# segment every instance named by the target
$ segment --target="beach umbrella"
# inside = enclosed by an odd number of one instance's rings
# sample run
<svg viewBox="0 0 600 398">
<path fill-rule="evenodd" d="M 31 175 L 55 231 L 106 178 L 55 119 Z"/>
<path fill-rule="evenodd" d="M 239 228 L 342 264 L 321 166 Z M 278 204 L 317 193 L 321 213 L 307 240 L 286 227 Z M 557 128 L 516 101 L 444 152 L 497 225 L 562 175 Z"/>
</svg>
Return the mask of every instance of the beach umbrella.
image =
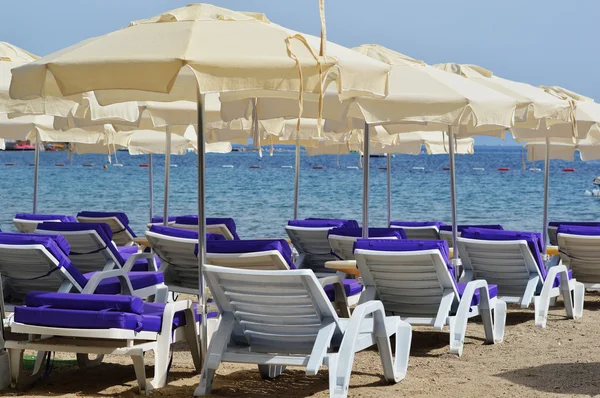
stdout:
<svg viewBox="0 0 600 398">
<path fill-rule="evenodd" d="M 66 96 L 95 90 L 101 104 L 100 94 L 105 94 L 104 99 L 112 97 L 115 102 L 130 101 L 151 101 L 196 100 L 198 113 L 198 192 L 199 246 L 198 250 L 202 354 L 206 353 L 206 300 L 201 270 L 206 258 L 205 193 L 204 94 L 240 91 L 243 98 L 258 98 L 266 96 L 275 91 L 306 92 L 322 92 L 326 76 L 335 79 L 340 97 L 349 98 L 359 95 L 383 96 L 387 93 L 389 65 L 364 58 L 352 58 L 351 62 L 340 65 L 339 59 L 324 53 L 324 43 L 318 48 L 312 47 L 302 35 L 269 22 L 266 17 L 256 14 L 249 15 L 205 4 L 194 4 L 161 14 L 155 17 L 134 22 L 129 27 L 98 37 L 89 39 L 12 70 L 11 97 L 21 99 L 51 95 Z M 184 84 L 187 76 L 194 84 Z M 176 94 L 186 94 L 185 98 L 176 98 Z"/>
</svg>

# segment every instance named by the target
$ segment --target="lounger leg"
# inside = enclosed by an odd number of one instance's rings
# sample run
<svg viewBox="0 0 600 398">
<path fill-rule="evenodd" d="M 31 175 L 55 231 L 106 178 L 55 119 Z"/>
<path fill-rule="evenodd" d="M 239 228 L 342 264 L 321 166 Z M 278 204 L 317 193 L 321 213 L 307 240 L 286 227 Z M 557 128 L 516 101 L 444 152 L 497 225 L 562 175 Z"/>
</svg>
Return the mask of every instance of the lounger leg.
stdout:
<svg viewBox="0 0 600 398">
<path fill-rule="evenodd" d="M 199 335 L 197 327 L 197 323 L 195 321 L 195 317 L 192 312 L 193 311 L 186 311 L 186 324 L 184 329 L 186 341 L 190 350 L 196 371 L 200 371 L 201 369 L 200 347 L 199 344 Z"/>
<path fill-rule="evenodd" d="M 485 339 L 487 343 L 494 344 L 494 320 L 492 316 L 492 310 L 489 302 L 486 303 L 483 299 L 479 304 L 480 316 L 481 316 L 484 329 Z"/>
<path fill-rule="evenodd" d="M 388 336 L 391 333 L 386 333 L 386 336 L 377 336 L 377 342 L 385 377 L 388 382 L 392 383 L 396 383 L 405 378 L 407 370 L 412 336 L 412 330 L 411 325 L 403 321 L 398 318 L 394 323 L 394 332 L 396 341 L 395 348 L 395 358 L 392 357 L 390 341 Z"/>
<path fill-rule="evenodd" d="M 88 368 L 93 367 L 98 365 L 103 362 L 104 355 L 97 355 L 95 359 L 91 359 L 89 358 L 89 354 L 77 354 L 77 363 L 80 368 Z"/>
<path fill-rule="evenodd" d="M 142 394 L 148 395 L 153 387 L 146 381 L 146 376 L 144 360 L 143 353 L 140 355 L 133 355 L 131 356 L 133 363 L 137 381 L 138 381 L 141 395 Z"/>
<path fill-rule="evenodd" d="M 42 366 L 43 367 L 45 360 L 47 352 L 45 351 L 38 351 L 36 355 L 36 359 L 33 370 L 33 374 L 36 374 L 41 371 Z"/>
<path fill-rule="evenodd" d="M 502 341 L 504 334 L 506 321 L 507 305 L 505 301 L 496 298 L 494 309 L 494 343 L 498 343 Z"/>
<path fill-rule="evenodd" d="M 584 302 L 585 288 L 584 284 L 573 280 L 574 285 L 573 294 L 574 307 L 573 315 L 575 319 L 582 319 Z"/>
<path fill-rule="evenodd" d="M 160 388 L 166 385 L 169 361 L 169 355 L 171 343 L 170 335 L 159 335 L 156 346 L 155 355 L 155 360 L 154 377 L 150 384 L 152 388 Z"/>
<path fill-rule="evenodd" d="M 11 381 L 11 387 L 16 388 L 20 382 L 23 360 L 23 350 L 13 349 L 8 349 L 10 365 Z"/>
<path fill-rule="evenodd" d="M 234 317 L 230 314 L 224 314 L 221 319 L 219 326 L 208 346 L 207 356 L 204 360 L 200 381 L 194 392 L 194 397 L 203 396 L 209 394 L 211 390 L 215 372 L 221 363 L 221 359 L 226 350 L 230 340 L 234 325 Z"/>
<path fill-rule="evenodd" d="M 285 371 L 286 367 L 287 366 L 279 365 L 258 365 L 259 372 L 262 378 L 265 379 L 273 379 L 278 377 Z"/>
<path fill-rule="evenodd" d="M 450 340 L 450 352 L 456 354 L 460 357 L 462 354 L 464 343 L 465 336 L 466 332 L 466 328 L 467 318 L 465 317 L 458 318 L 455 316 L 450 316 L 448 322 L 449 326 Z"/>
</svg>

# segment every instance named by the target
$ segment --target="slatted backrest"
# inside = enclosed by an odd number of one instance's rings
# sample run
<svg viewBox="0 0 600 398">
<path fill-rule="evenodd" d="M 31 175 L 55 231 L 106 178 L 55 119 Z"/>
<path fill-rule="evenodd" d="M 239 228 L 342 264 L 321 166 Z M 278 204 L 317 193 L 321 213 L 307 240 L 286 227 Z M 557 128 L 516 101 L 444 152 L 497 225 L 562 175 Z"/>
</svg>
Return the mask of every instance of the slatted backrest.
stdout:
<svg viewBox="0 0 600 398">
<path fill-rule="evenodd" d="M 440 240 L 440 234 L 438 226 L 404 226 L 390 225 L 390 228 L 396 228 L 403 229 L 406 235 L 407 239 L 412 240 Z"/>
<path fill-rule="evenodd" d="M 69 231 L 54 231 L 47 228 L 42 230 L 36 230 L 35 233 L 50 235 L 61 235 L 68 241 L 71 251 L 68 257 L 74 265 L 83 273 L 99 271 L 105 270 L 105 268 L 119 268 L 123 266 L 122 259 L 118 259 L 108 246 L 114 244 L 111 242 L 105 242 L 98 234 L 95 230 Z"/>
<path fill-rule="evenodd" d="M 160 259 L 162 263 L 160 270 L 164 272 L 165 282 L 171 290 L 177 291 L 176 286 L 188 289 L 198 289 L 198 260 L 195 251 L 198 240 L 194 239 L 175 237 L 164 235 L 149 231 L 145 231 L 145 235 L 155 253 Z"/>
<path fill-rule="evenodd" d="M 38 223 L 49 222 L 62 222 L 59 220 L 29 220 L 14 218 L 13 223 L 15 227 L 19 232 L 24 233 L 33 233 L 37 227 Z"/>
<path fill-rule="evenodd" d="M 461 261 L 466 273 L 472 273 L 468 280 L 481 279 L 498 286 L 498 295 L 505 296 L 521 297 L 524 293 L 527 283 L 532 276 L 540 276 L 540 282 L 543 282 L 542 274 L 526 240 L 511 240 L 501 241 L 473 239 L 460 237 L 457 243 Z"/>
<path fill-rule="evenodd" d="M 206 233 L 219 234 L 224 236 L 226 240 L 234 240 L 234 236 L 229 229 L 225 224 L 206 224 Z M 174 228 L 189 230 L 198 231 L 198 225 L 185 224 L 174 222 L 171 226 Z"/>
<path fill-rule="evenodd" d="M 112 238 L 115 243 L 119 246 L 124 246 L 129 245 L 133 242 L 134 237 L 122 222 L 116 217 L 89 217 L 85 216 L 77 215 L 78 222 L 85 223 L 104 223 L 109 225 L 113 235 Z"/>
<path fill-rule="evenodd" d="M 232 314 L 235 320 L 235 328 L 232 336 L 235 343 L 248 345 L 251 352 L 263 352 L 285 354 L 306 354 L 311 352 L 318 332 L 323 326 L 332 322 L 338 325 L 333 336 L 333 342 L 341 340 L 342 329 L 335 311 L 312 271 L 308 270 L 273 271 L 243 270 L 208 265 L 204 266 L 204 276 L 217 306 L 222 314 Z"/>
<path fill-rule="evenodd" d="M 456 304 L 458 300 L 458 294 L 453 280 L 449 272 L 446 264 L 439 250 L 432 249 L 411 251 L 388 251 L 368 250 L 356 248 L 355 253 L 357 264 L 360 271 L 363 284 L 366 288 L 374 288 L 376 292 L 376 299 L 381 300 L 388 313 L 406 318 L 435 318 L 438 312 L 442 298 L 445 292 L 454 292 Z"/>
<path fill-rule="evenodd" d="M 292 244 L 300 254 L 304 256 L 301 264 L 295 264 L 299 268 L 304 268 L 311 269 L 315 272 L 324 273 L 335 273 L 331 270 L 324 267 L 324 263 L 328 261 L 338 260 L 331 252 L 331 248 L 327 237 L 328 233 L 333 227 L 321 227 L 315 228 L 292 226 L 288 225 L 285 228 Z"/>
<path fill-rule="evenodd" d="M 342 259 L 343 260 L 355 260 L 354 249 L 354 243 L 362 237 L 345 236 L 330 234 L 328 238 L 331 250 L 337 257 L 336 260 Z M 374 239 L 383 240 L 397 240 L 397 237 L 378 237 Z"/>
<path fill-rule="evenodd" d="M 0 274 L 2 275 L 3 291 L 5 298 L 9 304 L 19 304 L 23 303 L 27 293 L 31 291 L 39 291 L 56 292 L 67 277 L 68 276 L 59 269 L 44 277 L 40 277 L 47 274 L 59 265 L 59 261 L 42 245 L 33 244 L 31 245 L 22 245 L 0 244 Z"/>
<path fill-rule="evenodd" d="M 579 282 L 594 284 L 600 283 L 600 236 L 590 236 L 570 234 L 560 232 L 557 236 L 558 244 L 562 261 L 566 266 L 572 269 L 573 275 Z"/>
<path fill-rule="evenodd" d="M 269 270 L 289 270 L 289 266 L 279 251 L 275 250 L 269 250 L 265 251 L 248 253 L 207 253 L 206 258 L 206 262 L 212 265 L 240 269 Z"/>
</svg>

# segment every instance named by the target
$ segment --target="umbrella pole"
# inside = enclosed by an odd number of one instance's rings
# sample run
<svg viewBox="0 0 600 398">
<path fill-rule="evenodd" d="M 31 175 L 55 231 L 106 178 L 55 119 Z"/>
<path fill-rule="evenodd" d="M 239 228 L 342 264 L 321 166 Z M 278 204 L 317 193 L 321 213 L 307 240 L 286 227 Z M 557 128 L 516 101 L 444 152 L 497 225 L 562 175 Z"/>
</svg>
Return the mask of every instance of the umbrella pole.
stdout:
<svg viewBox="0 0 600 398">
<path fill-rule="evenodd" d="M 205 149 L 204 126 L 204 95 L 200 93 L 200 87 L 197 87 L 197 116 L 198 120 L 197 131 L 197 141 L 198 171 L 197 175 L 198 179 L 198 267 L 198 273 L 200 308 L 200 337 L 201 359 L 203 363 L 206 358 L 207 344 L 207 325 L 206 308 L 205 285 L 203 274 L 203 266 L 206 260 L 206 225 L 205 202 Z"/>
<path fill-rule="evenodd" d="M 389 227 L 391 223 L 391 200 L 392 202 L 391 195 L 391 155 L 389 152 L 387 155 L 387 206 L 387 226 Z"/>
<path fill-rule="evenodd" d="M 171 131 L 170 126 L 166 126 L 166 138 L 165 161 L 165 165 L 164 188 L 164 198 L 163 221 L 163 225 L 166 226 L 168 225 L 168 215 L 169 193 L 170 171 L 171 142 Z"/>
<path fill-rule="evenodd" d="M 362 226 L 362 238 L 368 238 L 368 228 L 369 194 L 369 180 L 370 158 L 370 137 L 369 124 L 365 122 L 364 130 L 363 147 L 363 163 L 364 161 L 363 170 L 363 203 Z"/>
<path fill-rule="evenodd" d="M 456 193 L 455 170 L 455 146 L 454 129 L 451 125 L 449 128 L 449 153 L 450 173 L 451 201 L 452 223 L 452 241 L 454 250 L 453 255 L 453 263 L 455 263 L 458 257 L 457 242 L 457 214 Z M 460 275 L 456 275 L 457 280 Z"/>
<path fill-rule="evenodd" d="M 40 145 L 39 138 L 39 132 L 36 128 L 36 141 L 34 157 L 34 176 L 33 199 L 33 206 L 32 210 L 33 214 L 37 214 L 37 209 L 38 187 L 39 161 L 39 143 Z"/>
<path fill-rule="evenodd" d="M 148 166 L 149 188 L 149 222 L 152 223 L 153 215 L 153 161 L 152 154 L 148 154 Z"/>
<path fill-rule="evenodd" d="M 546 138 L 545 156 L 544 181 L 544 198 L 543 221 L 543 228 L 542 232 L 544 253 L 547 245 L 548 216 L 549 200 L 549 177 L 550 155 L 550 142 L 549 138 Z"/>
<path fill-rule="evenodd" d="M 300 143 L 298 134 L 296 139 L 295 158 L 295 169 L 294 192 L 294 220 L 298 219 L 299 195 L 299 184 L 300 162 Z M 299 132 L 296 133 L 299 134 Z"/>
</svg>

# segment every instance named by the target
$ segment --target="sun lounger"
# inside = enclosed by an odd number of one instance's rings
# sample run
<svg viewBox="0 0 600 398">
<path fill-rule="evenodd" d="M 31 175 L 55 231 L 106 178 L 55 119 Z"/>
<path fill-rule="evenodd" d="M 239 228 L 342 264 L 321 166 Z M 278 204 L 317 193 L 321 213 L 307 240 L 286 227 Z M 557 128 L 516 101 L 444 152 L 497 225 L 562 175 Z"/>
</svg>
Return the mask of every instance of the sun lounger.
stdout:
<svg viewBox="0 0 600 398">
<path fill-rule="evenodd" d="M 70 248 L 65 238 L 61 236 L 13 233 L 0 233 L 0 272 L 3 282 L 4 300 L 9 306 L 21 304 L 30 291 L 63 292 L 74 292 L 108 294 L 129 294 L 143 297 L 156 296 L 155 301 L 166 301 L 167 295 L 167 289 L 163 282 L 163 274 L 159 272 L 142 272 L 128 273 L 123 270 L 115 269 L 111 271 L 83 273 L 69 260 L 68 255 Z"/>
<path fill-rule="evenodd" d="M 38 214 L 22 213 L 18 213 L 13 219 L 13 223 L 19 232 L 28 233 L 32 233 L 36 228 L 39 223 L 44 222 L 76 222 L 75 217 L 63 215 L 49 214 Z"/>
<path fill-rule="evenodd" d="M 480 315 L 482 319 L 487 343 L 495 343 L 503 340 L 506 315 L 506 303 L 496 297 L 497 288 L 483 280 L 471 281 L 465 284 L 455 283 L 454 270 L 448 258 L 448 247 L 445 241 L 377 240 L 360 239 L 355 243 L 355 255 L 365 288 L 361 303 L 371 300 L 381 300 L 387 314 L 400 316 L 404 320 L 412 324 L 430 325 L 441 331 L 446 324 L 450 329 L 450 353 L 462 354 L 468 318 Z"/>
<path fill-rule="evenodd" d="M 358 306 L 349 320 L 339 318 L 313 272 L 309 270 L 274 271 L 242 270 L 208 265 L 204 268 L 206 280 L 221 314 L 221 321 L 210 345 L 201 375 L 200 383 L 194 393 L 195 397 L 210 393 L 215 373 L 221 364 L 226 362 L 256 364 L 263 377 L 275 377 L 282 373 L 286 366 L 300 366 L 306 368 L 307 375 L 315 375 L 322 365 L 329 367 L 329 383 L 330 397 L 347 397 L 355 353 L 377 344 L 381 359 L 385 379 L 392 383 L 402 380 L 406 374 L 412 333 L 410 325 L 401 321 L 399 317 L 386 317 L 381 302 L 372 301 Z M 390 338 L 395 335 L 395 357 L 393 359 Z"/>
<path fill-rule="evenodd" d="M 595 227 L 600 227 L 600 222 L 549 222 L 548 229 L 547 229 L 550 245 L 558 246 L 557 231 L 560 225 L 570 226 Z"/>
<path fill-rule="evenodd" d="M 311 269 L 318 275 L 334 274 L 336 272 L 324 267 L 325 262 L 338 259 L 331 252 L 331 248 L 327 236 L 330 229 L 342 227 L 351 227 L 358 228 L 358 223 L 354 220 L 316 219 L 308 219 L 304 220 L 290 220 L 285 228 L 293 246 L 297 251 L 299 255 L 295 263 L 297 269 Z"/>
<path fill-rule="evenodd" d="M 536 326 L 546 327 L 549 306 L 554 299 L 562 294 L 568 318 L 581 318 L 583 310 L 584 286 L 571 277 L 571 272 L 563 265 L 552 266 L 547 269 L 541 257 L 542 239 L 541 233 L 513 231 L 498 231 L 470 228 L 464 230 L 458 241 L 458 248 L 464 269 L 462 281 L 468 282 L 473 279 L 481 279 L 498 286 L 498 297 L 509 303 L 518 303 L 523 308 L 528 308 L 533 302 Z"/>
<path fill-rule="evenodd" d="M 445 223 L 433 221 L 420 222 L 410 221 L 390 221 L 390 228 L 400 228 L 404 230 L 408 240 L 439 240 L 440 236 L 439 232 L 440 228 Z"/>
<path fill-rule="evenodd" d="M 443 225 L 439 227 L 440 240 L 441 239 L 445 240 L 448 244 L 449 247 L 453 247 L 452 225 Z M 479 228 L 497 230 L 503 230 L 503 226 L 495 224 L 483 225 L 476 225 L 457 225 L 457 237 L 460 237 L 465 228 Z"/>
<path fill-rule="evenodd" d="M 151 222 L 146 225 L 149 230 L 152 225 L 164 225 L 164 221 L 163 223 L 164 217 L 162 216 L 156 216 L 152 217 Z M 171 226 L 175 223 L 177 216 L 168 216 L 167 226 Z"/>
<path fill-rule="evenodd" d="M 75 266 L 83 272 L 88 272 L 121 268 L 127 271 L 157 271 L 161 262 L 150 252 L 138 253 L 138 246 L 126 246 L 116 247 L 112 240 L 112 232 L 108 224 L 100 223 L 43 223 L 38 225 L 35 233 L 59 235 L 64 236 L 69 243 L 71 250 L 69 257 Z"/>
<path fill-rule="evenodd" d="M 5 341 L 11 363 L 11 382 L 15 387 L 43 374 L 40 369 L 31 377 L 25 377 L 23 370 L 23 350 L 30 350 L 48 352 L 66 352 L 82 354 L 113 355 L 126 355 L 132 358 L 137 380 L 141 391 L 147 394 L 153 389 L 163 387 L 166 383 L 169 364 L 169 354 L 172 344 L 185 340 L 191 353 L 195 369 L 200 370 L 200 356 L 196 323 L 198 319 L 189 300 L 169 303 L 145 303 L 139 297 L 104 295 L 30 292 L 25 299 L 26 306 L 16 307 L 11 333 L 29 335 L 24 341 Z M 154 351 L 154 378 L 147 382 L 144 360 L 144 354 L 149 351 Z"/>
<path fill-rule="evenodd" d="M 237 234 L 235 221 L 231 218 L 206 218 L 206 232 L 209 233 L 223 235 L 228 240 L 239 240 L 240 238 Z M 184 216 L 176 217 L 175 223 L 171 226 L 175 228 L 198 231 L 198 217 L 194 215 Z"/>
<path fill-rule="evenodd" d="M 77 214 L 77 221 L 84 223 L 103 223 L 108 224 L 112 232 L 112 238 L 118 246 L 130 246 L 134 244 L 133 239 L 137 236 L 130 227 L 129 224 L 129 220 L 126 214 L 122 212 L 105 212 L 83 211 Z"/>
<path fill-rule="evenodd" d="M 583 283 L 586 289 L 595 290 L 600 290 L 600 227 L 586 226 L 573 226 L 562 224 L 557 231 L 557 238 L 560 254 L 562 264 L 572 271 L 573 275 L 578 281 Z"/>
<path fill-rule="evenodd" d="M 339 260 L 354 260 L 354 244 L 357 240 L 362 238 L 362 228 L 334 228 L 329 231 L 328 236 L 332 254 Z M 369 228 L 369 239 L 407 239 L 403 229 L 395 228 Z"/>
</svg>

